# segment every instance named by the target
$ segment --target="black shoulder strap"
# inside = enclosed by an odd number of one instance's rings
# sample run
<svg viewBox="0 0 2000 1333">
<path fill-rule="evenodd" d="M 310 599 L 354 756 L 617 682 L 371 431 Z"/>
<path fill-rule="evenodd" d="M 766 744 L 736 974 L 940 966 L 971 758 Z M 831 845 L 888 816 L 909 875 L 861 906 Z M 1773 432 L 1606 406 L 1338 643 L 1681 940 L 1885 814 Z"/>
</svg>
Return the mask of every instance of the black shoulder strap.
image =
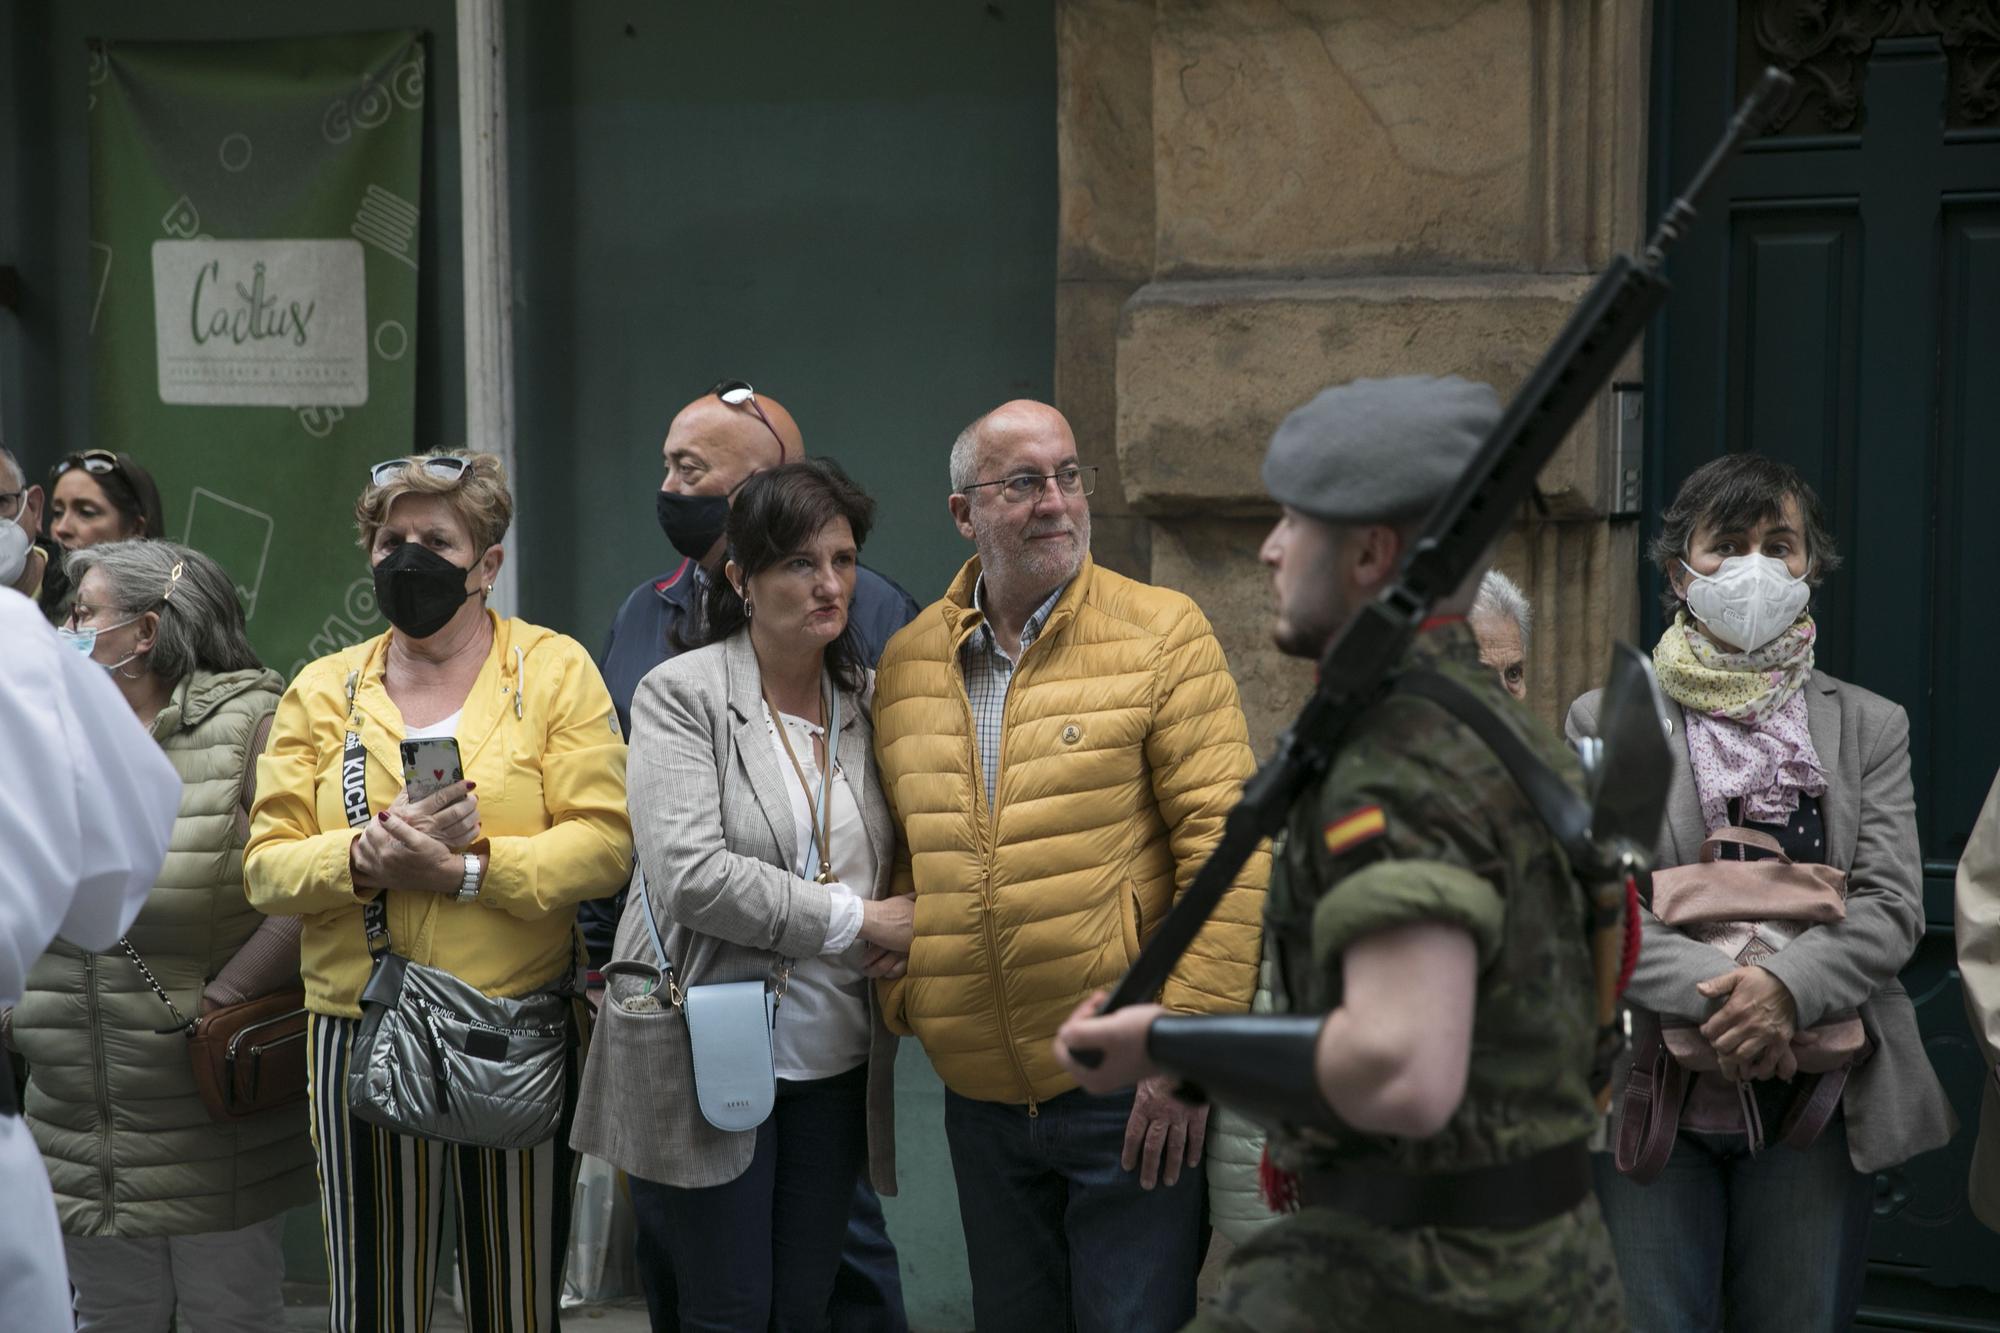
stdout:
<svg viewBox="0 0 2000 1333">
<path fill-rule="evenodd" d="M 366 767 L 366 752 L 358 733 L 358 724 L 351 718 L 344 739 L 341 772 L 343 807 L 352 828 L 364 829 L 372 817 L 365 785 Z M 363 921 L 367 946 L 371 957 L 378 957 L 389 948 L 389 928 L 383 892 L 379 892 L 363 904 Z"/>
<path fill-rule="evenodd" d="M 1592 873 L 1597 857 L 1589 835 L 1590 809 L 1581 796 L 1472 691 L 1444 674 L 1424 668 L 1402 673 L 1393 684 L 1393 692 L 1420 697 L 1440 706 L 1474 732 L 1501 762 L 1569 858 L 1574 872 L 1580 875 Z"/>
</svg>

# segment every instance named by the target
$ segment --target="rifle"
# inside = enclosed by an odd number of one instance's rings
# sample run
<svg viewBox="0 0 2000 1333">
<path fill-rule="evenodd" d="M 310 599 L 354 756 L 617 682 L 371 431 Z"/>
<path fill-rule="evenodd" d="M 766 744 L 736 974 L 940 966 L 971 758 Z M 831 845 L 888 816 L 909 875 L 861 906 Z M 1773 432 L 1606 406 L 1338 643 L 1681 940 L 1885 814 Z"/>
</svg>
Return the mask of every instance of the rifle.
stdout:
<svg viewBox="0 0 2000 1333">
<path fill-rule="evenodd" d="M 1793 83 L 1789 75 L 1769 66 L 1685 191 L 1674 200 L 1638 260 L 1620 253 L 1594 282 L 1451 491 L 1433 509 L 1391 583 L 1338 634 L 1321 657 L 1318 684 L 1294 723 L 1280 736 L 1277 752 L 1248 782 L 1216 848 L 1105 1003 L 1103 1013 L 1153 998 L 1256 847 L 1283 827 L 1292 804 L 1328 769 L 1350 724 L 1379 698 L 1384 681 L 1437 601 L 1454 593 L 1497 541 L 1561 441 L 1660 307 L 1669 289 L 1663 270 L 1665 252 L 1695 218 L 1695 204 L 1724 162 L 1774 114 Z M 1096 1050 L 1073 1050 L 1076 1059 L 1094 1068 L 1102 1059 Z"/>
</svg>

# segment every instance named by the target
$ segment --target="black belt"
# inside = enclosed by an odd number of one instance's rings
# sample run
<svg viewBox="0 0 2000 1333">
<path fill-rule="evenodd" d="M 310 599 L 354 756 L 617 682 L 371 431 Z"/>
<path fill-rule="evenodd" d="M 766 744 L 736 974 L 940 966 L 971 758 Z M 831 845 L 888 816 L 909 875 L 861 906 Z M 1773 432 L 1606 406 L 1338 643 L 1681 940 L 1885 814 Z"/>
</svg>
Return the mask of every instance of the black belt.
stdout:
<svg viewBox="0 0 2000 1333">
<path fill-rule="evenodd" d="M 21 1113 L 16 1098 L 16 1090 L 14 1084 L 14 1074 L 11 1062 L 0 1058 L 0 1117 L 17 1116 Z"/>
<path fill-rule="evenodd" d="M 1387 1229 L 1428 1227 L 1522 1229 L 1558 1216 L 1581 1204 L 1593 1186 L 1586 1141 L 1577 1139 L 1513 1163 L 1464 1171 L 1421 1174 L 1377 1167 L 1359 1167 L 1300 1177 L 1299 1197 L 1303 1206 L 1335 1208 Z"/>
</svg>

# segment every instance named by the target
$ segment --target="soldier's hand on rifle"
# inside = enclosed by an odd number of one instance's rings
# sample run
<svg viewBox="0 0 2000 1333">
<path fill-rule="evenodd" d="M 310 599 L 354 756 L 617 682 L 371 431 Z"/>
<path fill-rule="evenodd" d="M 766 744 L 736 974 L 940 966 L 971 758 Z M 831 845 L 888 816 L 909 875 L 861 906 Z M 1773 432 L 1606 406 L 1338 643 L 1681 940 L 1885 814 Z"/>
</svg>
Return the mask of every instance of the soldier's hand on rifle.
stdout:
<svg viewBox="0 0 2000 1333">
<path fill-rule="evenodd" d="M 1085 1090 L 1101 1095 L 1132 1086 L 1157 1073 L 1146 1051 L 1147 1034 L 1152 1022 L 1163 1010 L 1157 1004 L 1132 1005 L 1105 1016 L 1098 1013 L 1107 993 L 1101 989 L 1078 1005 L 1058 1031 L 1053 1047 L 1057 1060 Z M 1098 1050 L 1104 1058 L 1095 1068 L 1086 1067 L 1071 1055 L 1075 1049 Z"/>
</svg>

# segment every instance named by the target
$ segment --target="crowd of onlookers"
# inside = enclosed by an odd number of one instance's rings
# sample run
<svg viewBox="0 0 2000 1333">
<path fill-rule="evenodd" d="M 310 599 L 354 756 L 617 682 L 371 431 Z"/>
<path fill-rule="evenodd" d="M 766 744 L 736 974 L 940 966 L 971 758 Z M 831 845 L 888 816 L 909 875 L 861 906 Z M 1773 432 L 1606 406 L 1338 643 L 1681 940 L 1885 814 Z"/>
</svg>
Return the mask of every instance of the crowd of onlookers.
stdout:
<svg viewBox="0 0 2000 1333">
<path fill-rule="evenodd" d="M 8 1048 L 25 1062 L 24 1114 L 55 1191 L 79 1328 L 277 1328 L 285 1209 L 320 1200 L 335 1328 L 423 1328 L 434 1296 L 444 1198 L 456 1200 L 460 1293 L 474 1328 L 552 1327 L 579 1152 L 625 1172 L 655 1328 L 904 1328 L 897 1260 L 878 1197 L 896 1191 L 894 1065 L 899 1036 L 915 1036 L 945 1085 L 944 1118 L 980 1329 L 1169 1329 L 1188 1321 L 1213 1225 L 1246 1239 L 1256 1224 L 1257 1130 L 1156 1080 L 1108 1097 L 1079 1090 L 1053 1055 L 1055 1031 L 1085 997 L 1115 982 L 1210 852 L 1254 762 L 1234 678 L 1205 616 L 1188 596 L 1101 568 L 1090 557 L 1091 468 L 1060 413 L 1033 401 L 1002 404 L 938 452 L 950 514 L 975 556 L 912 595 L 861 562 L 876 506 L 774 400 L 735 380 L 695 399 L 670 424 L 654 509 L 673 556 L 624 601 L 600 651 L 488 607 L 516 502 L 494 456 L 456 451 L 388 460 L 360 480 L 356 536 L 389 629 L 283 679 L 258 660 L 234 582 L 209 556 L 170 541 L 159 489 L 138 459 L 95 449 L 65 457 L 41 485 L 0 451 L 0 583 L 32 598 L 72 649 L 100 667 L 184 784 L 166 866 L 124 938 L 105 951 L 59 942 L 33 963 L 4 1019 Z M 1857 1305 L 1877 1172 L 1946 1143 L 1955 1128 L 1898 978 L 1924 926 L 1907 719 L 1901 707 L 1817 669 L 1810 593 L 1839 563 L 1817 498 L 1788 466 L 1734 454 L 1696 471 L 1662 516 L 1656 549 L 1669 627 L 1654 650 L 1676 761 L 1660 845 L 1663 870 L 1733 859 L 1844 873 L 1839 918 L 1729 940 L 1649 914 L 1632 987 L 1641 1080 L 1673 1072 L 1673 1115 L 1618 1115 L 1593 1162 L 1634 1326 L 1843 1328 Z M 352 1060 L 384 931 L 394 954 L 493 996 L 576 991 L 555 1133 L 522 1147 L 447 1144 L 356 1114 Z M 182 1020 L 291 987 L 304 990 L 310 1098 L 227 1120 L 209 1113 L 190 1069 Z M 1248 863 L 1161 996 L 1181 1013 L 1244 1011 L 1258 992 L 1266 856 Z M 733 982 L 767 996 L 773 1103 L 745 1125 L 719 1110 L 695 1015 Z M 1990 1058 L 2000 1046 L 2000 787 L 1961 869 L 1959 947 L 1974 1019 Z M 1533 615 L 1521 588 L 1491 572 L 1469 614 L 1485 662 L 1517 700 L 1527 693 Z M 408 790 L 402 743 L 451 739 L 462 771 L 430 794 Z M 2000 1227 L 2000 1159 L 1985 1153 L 1975 1202 Z M 1571 740 L 1595 734 L 1594 695 L 1568 710 Z"/>
</svg>

